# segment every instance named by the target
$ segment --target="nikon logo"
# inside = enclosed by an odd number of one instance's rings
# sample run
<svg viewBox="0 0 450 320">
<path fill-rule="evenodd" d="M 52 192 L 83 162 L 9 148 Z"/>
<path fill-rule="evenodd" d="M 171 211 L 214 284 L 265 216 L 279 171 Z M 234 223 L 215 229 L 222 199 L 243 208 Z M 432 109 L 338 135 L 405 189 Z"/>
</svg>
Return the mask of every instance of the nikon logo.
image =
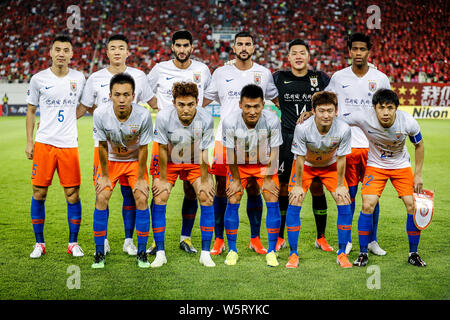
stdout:
<svg viewBox="0 0 450 320">
<path fill-rule="evenodd" d="M 448 119 L 448 112 L 447 107 L 443 108 L 418 107 L 414 107 L 413 113 L 413 117 L 417 119 L 417 118 L 421 119 L 425 118 L 426 119 Z"/>
</svg>

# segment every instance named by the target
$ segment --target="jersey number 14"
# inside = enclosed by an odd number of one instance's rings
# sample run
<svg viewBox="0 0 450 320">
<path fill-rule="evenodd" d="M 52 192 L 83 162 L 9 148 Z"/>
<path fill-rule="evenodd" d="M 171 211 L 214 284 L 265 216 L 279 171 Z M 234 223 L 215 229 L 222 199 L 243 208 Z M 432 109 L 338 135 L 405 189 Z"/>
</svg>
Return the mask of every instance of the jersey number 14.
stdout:
<svg viewBox="0 0 450 320">
<path fill-rule="evenodd" d="M 306 104 L 304 105 L 299 114 L 299 108 L 298 104 L 295 104 L 296 110 L 297 117 L 298 116 L 302 113 L 306 111 Z"/>
</svg>

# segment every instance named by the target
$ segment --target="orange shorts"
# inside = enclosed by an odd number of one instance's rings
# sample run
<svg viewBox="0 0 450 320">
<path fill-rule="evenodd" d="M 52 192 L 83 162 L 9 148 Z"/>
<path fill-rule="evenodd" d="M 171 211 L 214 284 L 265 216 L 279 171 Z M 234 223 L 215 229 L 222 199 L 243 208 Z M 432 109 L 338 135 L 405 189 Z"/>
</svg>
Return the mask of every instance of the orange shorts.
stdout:
<svg viewBox="0 0 450 320">
<path fill-rule="evenodd" d="M 215 141 L 214 152 L 214 160 L 212 166 L 212 174 L 216 175 L 217 176 L 227 176 L 227 170 L 228 166 L 226 163 L 226 147 L 219 141 Z"/>
<path fill-rule="evenodd" d="M 380 197 L 385 187 L 387 180 L 390 179 L 393 185 L 397 192 L 399 197 L 410 195 L 413 196 L 414 182 L 414 177 L 413 172 L 411 167 L 404 168 L 400 169 L 382 169 L 369 166 L 368 165 L 361 189 L 361 194 L 366 195 L 377 195 Z"/>
<path fill-rule="evenodd" d="M 133 189 L 135 186 L 138 177 L 139 169 L 139 162 L 137 161 L 124 162 L 114 161 L 108 161 L 108 170 L 109 176 L 113 189 L 118 181 L 126 181 L 128 186 L 129 186 Z M 149 178 L 147 172 L 147 168 L 146 168 L 144 177 L 148 184 L 149 182 Z"/>
<path fill-rule="evenodd" d="M 346 156 L 346 167 L 345 178 L 349 186 L 356 186 L 363 181 L 364 176 L 367 164 L 368 152 L 369 148 L 352 148 L 352 152 Z"/>
<path fill-rule="evenodd" d="M 47 187 L 51 185 L 55 169 L 57 170 L 61 186 L 66 187 L 72 187 L 79 186 L 81 182 L 80 168 L 78 148 L 59 148 L 51 145 L 35 142 L 34 147 L 33 162 L 31 178 L 32 185 L 37 186 Z"/>
<path fill-rule="evenodd" d="M 94 186 L 96 185 L 99 178 L 101 177 L 102 171 L 99 158 L 98 147 L 95 147 L 94 150 L 93 170 L 93 182 Z M 119 184 L 123 186 L 129 186 L 128 182 L 124 177 L 120 177 L 119 180 Z"/>
<path fill-rule="evenodd" d="M 159 143 L 158 143 L 154 141 L 152 143 L 152 150 L 150 168 L 150 175 L 154 176 L 155 174 L 159 175 Z"/>
<path fill-rule="evenodd" d="M 305 193 L 307 192 L 315 178 L 318 178 L 327 189 L 327 190 L 331 192 L 335 192 L 337 187 L 338 178 L 337 171 L 337 164 L 335 163 L 331 165 L 326 167 L 311 167 L 305 164 L 302 177 L 302 187 Z M 289 193 L 295 185 L 296 180 L 296 176 L 295 167 L 296 160 L 294 159 L 292 167 L 291 174 L 288 187 Z M 346 180 L 344 178 L 344 185 L 348 188 Z"/>
<path fill-rule="evenodd" d="M 167 181 L 173 185 L 174 185 L 179 176 L 182 181 L 189 181 L 192 185 L 201 175 L 200 164 L 186 164 L 184 163 L 180 164 L 176 164 L 168 161 L 167 166 Z M 153 178 L 159 178 L 160 174 L 159 169 L 159 164 L 157 167 L 157 173 L 153 174 Z"/>
<path fill-rule="evenodd" d="M 263 182 L 266 175 L 265 170 L 267 166 L 258 164 L 246 164 L 242 165 L 238 165 L 238 168 L 242 186 L 244 190 L 247 186 L 249 178 L 255 178 L 256 181 L 260 188 L 262 188 Z M 233 180 L 233 178 L 228 166 L 227 165 L 226 185 L 227 189 L 229 185 Z M 279 186 L 278 174 L 272 175 L 272 180 Z"/>
</svg>

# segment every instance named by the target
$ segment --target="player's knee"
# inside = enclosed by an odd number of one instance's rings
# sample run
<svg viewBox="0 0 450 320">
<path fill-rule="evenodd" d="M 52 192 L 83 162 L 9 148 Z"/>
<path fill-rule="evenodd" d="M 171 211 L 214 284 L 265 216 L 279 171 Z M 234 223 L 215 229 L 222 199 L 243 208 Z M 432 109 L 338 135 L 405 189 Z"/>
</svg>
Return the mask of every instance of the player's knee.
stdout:
<svg viewBox="0 0 450 320">
<path fill-rule="evenodd" d="M 189 200 L 196 200 L 197 198 L 195 191 L 192 185 L 192 184 L 187 181 L 185 181 L 183 182 L 184 196 Z"/>
<path fill-rule="evenodd" d="M 133 194 L 135 199 L 136 207 L 139 210 L 144 210 L 147 208 L 148 204 L 148 196 L 145 195 L 142 191 L 138 190 L 136 190 Z"/>
<path fill-rule="evenodd" d="M 105 210 L 107 208 L 109 200 L 111 196 L 111 191 L 109 190 L 102 190 L 101 192 L 97 194 L 96 199 L 96 205 L 97 209 L 101 210 Z"/>
<path fill-rule="evenodd" d="M 166 205 L 169 197 L 169 193 L 167 192 L 162 192 L 162 193 L 158 195 L 153 198 L 155 204 L 160 205 Z"/>
<path fill-rule="evenodd" d="M 242 193 L 237 193 L 228 198 L 229 203 L 232 204 L 239 204 L 242 198 Z"/>
<path fill-rule="evenodd" d="M 198 195 L 198 199 L 200 203 L 200 205 L 205 206 L 212 206 L 213 204 L 213 197 L 210 196 L 203 192 L 202 192 Z"/>
<path fill-rule="evenodd" d="M 339 206 L 344 205 L 348 205 L 352 202 L 350 201 L 349 201 L 340 197 L 336 200 L 336 204 Z"/>
<path fill-rule="evenodd" d="M 413 199 L 410 200 L 412 201 L 405 201 L 405 200 L 404 198 L 404 202 L 407 212 L 407 213 L 412 214 L 414 214 L 414 209 L 415 211 Z"/>
<path fill-rule="evenodd" d="M 297 198 L 294 200 L 290 199 L 289 201 L 289 205 L 298 206 L 302 206 L 303 202 L 303 200 L 299 198 Z"/>
<path fill-rule="evenodd" d="M 68 188 L 65 188 L 65 195 L 67 202 L 71 203 L 71 204 L 79 202 L 79 187 L 72 187 Z"/>
<path fill-rule="evenodd" d="M 276 196 L 273 194 L 269 192 L 265 191 L 263 193 L 264 200 L 267 202 L 278 202 L 278 196 Z"/>
<path fill-rule="evenodd" d="M 372 214 L 374 211 L 376 205 L 376 201 L 375 203 L 368 201 L 363 201 L 362 208 L 362 212 L 368 214 Z"/>
<path fill-rule="evenodd" d="M 44 187 L 41 187 L 33 186 L 33 197 L 35 200 L 42 201 L 46 200 L 46 199 L 48 188 Z"/>
</svg>

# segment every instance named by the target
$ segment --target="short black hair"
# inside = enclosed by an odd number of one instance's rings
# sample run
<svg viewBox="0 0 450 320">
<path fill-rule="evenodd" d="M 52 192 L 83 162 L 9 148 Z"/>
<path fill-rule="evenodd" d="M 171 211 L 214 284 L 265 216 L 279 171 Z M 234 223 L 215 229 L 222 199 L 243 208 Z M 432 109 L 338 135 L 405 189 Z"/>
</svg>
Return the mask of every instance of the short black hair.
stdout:
<svg viewBox="0 0 450 320">
<path fill-rule="evenodd" d="M 309 48 L 308 43 L 301 39 L 296 38 L 298 39 L 295 39 L 289 42 L 288 48 L 289 52 L 291 48 L 292 47 L 296 45 L 301 45 L 305 46 L 308 52 L 309 52 Z"/>
<path fill-rule="evenodd" d="M 373 95 L 372 102 L 374 108 L 377 104 L 384 105 L 382 104 L 393 103 L 397 109 L 399 105 L 399 100 L 398 95 L 392 90 L 383 88 L 376 91 L 377 92 Z"/>
<path fill-rule="evenodd" d="M 127 48 L 129 44 L 129 42 L 127 38 L 127 37 L 122 34 L 115 34 L 108 38 L 107 43 L 107 45 L 112 41 L 118 40 L 123 41 L 127 44 Z"/>
<path fill-rule="evenodd" d="M 249 37 L 251 38 L 253 43 L 254 43 L 254 38 L 252 34 L 247 31 L 242 31 L 236 34 L 235 35 L 234 40 L 236 43 L 236 39 L 240 37 Z"/>
<path fill-rule="evenodd" d="M 172 36 L 172 44 L 175 44 L 175 41 L 181 39 L 183 39 L 188 40 L 191 45 L 192 45 L 193 39 L 192 34 L 187 30 L 179 30 L 175 32 L 174 32 Z"/>
<path fill-rule="evenodd" d="M 244 97 L 247 98 L 254 99 L 261 98 L 264 102 L 264 94 L 262 89 L 260 86 L 253 84 L 248 84 L 242 88 L 240 97 L 240 101 L 242 101 Z"/>
<path fill-rule="evenodd" d="M 372 44 L 369 36 L 365 34 L 357 32 L 349 36 L 347 43 L 348 49 L 351 49 L 352 47 L 352 43 L 355 42 L 362 42 L 366 43 L 368 51 L 369 50 L 371 50 L 372 46 Z"/>
<path fill-rule="evenodd" d="M 71 44 L 72 46 L 72 42 L 71 40 L 68 36 L 64 35 L 59 35 L 55 37 L 52 42 L 52 46 L 55 42 L 59 41 L 57 42 L 67 42 Z"/>
<path fill-rule="evenodd" d="M 111 80 L 110 83 L 110 92 L 112 92 L 113 85 L 116 84 L 123 84 L 127 83 L 131 84 L 132 88 L 132 92 L 134 93 L 135 89 L 135 82 L 132 76 L 127 73 L 119 73 L 115 75 L 114 75 Z"/>
</svg>

